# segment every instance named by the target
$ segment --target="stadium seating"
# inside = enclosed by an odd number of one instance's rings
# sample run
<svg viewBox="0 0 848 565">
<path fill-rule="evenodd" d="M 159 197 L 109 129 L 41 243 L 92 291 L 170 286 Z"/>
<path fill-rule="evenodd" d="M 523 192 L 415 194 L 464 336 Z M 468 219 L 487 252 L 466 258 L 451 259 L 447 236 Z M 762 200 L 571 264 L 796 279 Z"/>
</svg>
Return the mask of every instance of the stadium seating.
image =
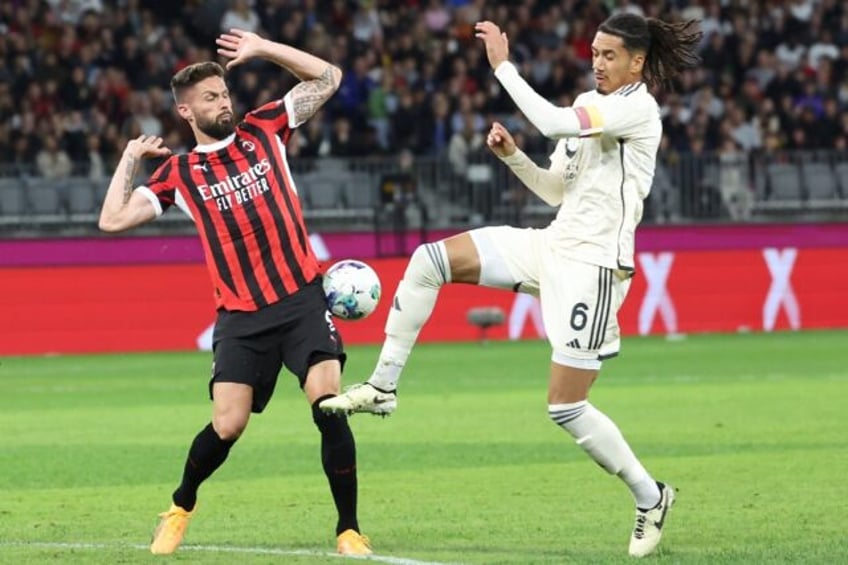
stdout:
<svg viewBox="0 0 848 565">
<path fill-rule="evenodd" d="M 17 223 L 26 212 L 26 201 L 24 197 L 23 183 L 22 179 L 13 177 L 0 177 L 0 222 L 5 223 Z"/>
<path fill-rule="evenodd" d="M 52 179 L 45 179 L 33 177 L 26 179 L 25 188 L 29 208 L 34 216 L 41 222 L 56 222 L 64 219 L 67 213 L 65 197 L 65 185 Z"/>
<path fill-rule="evenodd" d="M 804 162 L 801 166 L 803 184 L 807 195 L 807 206 L 813 208 L 828 208 L 841 206 L 842 202 L 839 196 L 837 181 L 833 168 L 827 163 L 819 163 L 815 162 L 811 163 Z"/>
<path fill-rule="evenodd" d="M 837 164 L 834 168 L 834 172 L 836 177 L 839 189 L 841 192 L 842 199 L 848 199 L 848 162 L 843 162 Z"/>
<path fill-rule="evenodd" d="M 377 198 L 378 182 L 368 172 L 356 172 L 348 175 L 344 184 L 343 197 L 347 208 L 368 210 L 372 210 L 377 203 Z"/>
<path fill-rule="evenodd" d="M 99 210 L 100 203 L 95 196 L 95 189 L 92 181 L 86 178 L 71 178 L 66 182 L 68 211 L 73 215 L 88 215 L 93 214 Z"/>
<path fill-rule="evenodd" d="M 787 163 L 771 163 L 766 166 L 766 181 L 767 191 L 765 204 L 769 207 L 799 207 L 804 197 L 799 169 L 795 164 Z"/>
<path fill-rule="evenodd" d="M 341 194 L 340 190 L 341 182 L 337 176 L 318 171 L 295 175 L 295 182 L 298 188 L 300 200 L 305 212 L 314 217 L 331 215 L 340 210 Z"/>
</svg>

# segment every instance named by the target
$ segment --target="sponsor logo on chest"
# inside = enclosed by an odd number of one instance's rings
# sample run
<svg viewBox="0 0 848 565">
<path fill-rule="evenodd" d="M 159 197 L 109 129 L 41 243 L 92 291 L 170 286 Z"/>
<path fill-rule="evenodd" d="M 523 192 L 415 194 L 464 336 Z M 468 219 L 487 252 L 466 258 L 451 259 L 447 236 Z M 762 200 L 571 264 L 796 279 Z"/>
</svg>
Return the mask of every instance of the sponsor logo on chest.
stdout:
<svg viewBox="0 0 848 565">
<path fill-rule="evenodd" d="M 201 184 L 196 187 L 203 201 L 214 200 L 219 210 L 229 210 L 235 205 L 240 205 L 269 190 L 270 186 L 266 175 L 271 171 L 271 165 L 268 158 L 264 158 L 238 174 L 230 175 L 213 184 Z"/>
</svg>

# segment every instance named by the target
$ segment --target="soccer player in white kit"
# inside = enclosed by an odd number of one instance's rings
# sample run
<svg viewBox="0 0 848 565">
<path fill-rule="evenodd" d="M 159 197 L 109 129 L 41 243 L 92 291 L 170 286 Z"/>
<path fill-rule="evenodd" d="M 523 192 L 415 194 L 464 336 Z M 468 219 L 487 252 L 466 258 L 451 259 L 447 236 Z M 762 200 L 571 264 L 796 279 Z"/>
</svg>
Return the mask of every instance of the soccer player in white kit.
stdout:
<svg viewBox="0 0 848 565">
<path fill-rule="evenodd" d="M 397 290 L 386 326 L 386 338 L 376 368 L 367 382 L 351 387 L 345 394 L 325 400 L 320 409 L 332 412 L 389 414 L 397 407 L 396 386 L 420 329 L 432 313 L 440 286 L 452 282 L 476 284 L 539 295 L 546 334 L 552 347 L 548 402 L 549 417 L 571 435 L 594 461 L 627 484 L 636 500 L 636 521 L 628 550 L 631 556 L 642 557 L 654 552 L 660 540 L 667 512 L 674 502 L 674 488 L 655 480 L 639 462 L 614 422 L 588 402 L 588 393 L 604 361 L 618 354 L 620 346 L 617 313 L 627 293 L 634 270 L 634 233 L 652 182 L 662 127 L 657 103 L 647 86 L 669 85 L 681 70 L 697 64 L 696 48 L 701 35 L 695 22 L 672 24 L 623 12 L 608 19 L 597 30 L 592 46 L 592 60 L 597 89 L 579 95 L 571 108 L 556 107 L 532 90 L 508 59 L 508 39 L 493 22 L 478 22 L 475 33 L 485 43 L 488 59 L 500 83 L 527 118 L 546 136 L 558 140 L 548 169 L 540 168 L 515 146 L 512 136 L 500 123 L 494 123 L 486 139 L 489 147 L 529 189 L 560 211 L 544 230 L 503 226 L 477 229 L 415 249 Z"/>
</svg>

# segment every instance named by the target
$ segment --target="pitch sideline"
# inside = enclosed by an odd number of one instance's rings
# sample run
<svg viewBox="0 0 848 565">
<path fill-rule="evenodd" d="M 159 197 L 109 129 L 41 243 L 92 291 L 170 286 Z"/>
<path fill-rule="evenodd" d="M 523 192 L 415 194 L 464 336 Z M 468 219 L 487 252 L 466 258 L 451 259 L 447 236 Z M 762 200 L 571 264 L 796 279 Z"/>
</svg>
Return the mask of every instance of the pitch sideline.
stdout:
<svg viewBox="0 0 848 565">
<path fill-rule="evenodd" d="M 332 552 L 324 552 L 315 550 L 297 549 L 290 550 L 275 548 L 204 545 L 195 545 L 187 544 L 180 547 L 180 551 L 210 552 L 243 554 L 330 557 L 344 559 L 356 559 L 362 561 L 371 561 L 396 565 L 458 565 L 449 563 L 416 560 L 391 556 L 375 555 L 359 557 L 345 556 Z M 139 549 L 148 550 L 150 546 L 139 544 L 121 544 L 70 542 L 0 542 L 0 547 L 25 547 L 55 549 L 77 549 L 90 550 L 113 549 Z"/>
</svg>

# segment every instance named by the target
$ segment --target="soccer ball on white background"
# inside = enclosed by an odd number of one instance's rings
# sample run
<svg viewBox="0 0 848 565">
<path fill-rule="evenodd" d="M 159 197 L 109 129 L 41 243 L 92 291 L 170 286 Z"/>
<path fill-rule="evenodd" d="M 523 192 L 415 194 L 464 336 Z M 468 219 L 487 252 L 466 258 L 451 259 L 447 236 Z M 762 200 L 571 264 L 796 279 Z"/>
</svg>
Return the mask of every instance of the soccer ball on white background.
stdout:
<svg viewBox="0 0 848 565">
<path fill-rule="evenodd" d="M 375 271 L 368 265 L 361 261 L 349 259 L 340 261 L 334 264 L 326 271 L 323 281 L 323 287 L 327 300 L 328 308 L 334 316 L 348 320 L 357 320 L 367 317 L 377 308 L 381 294 L 381 283 Z"/>
</svg>

